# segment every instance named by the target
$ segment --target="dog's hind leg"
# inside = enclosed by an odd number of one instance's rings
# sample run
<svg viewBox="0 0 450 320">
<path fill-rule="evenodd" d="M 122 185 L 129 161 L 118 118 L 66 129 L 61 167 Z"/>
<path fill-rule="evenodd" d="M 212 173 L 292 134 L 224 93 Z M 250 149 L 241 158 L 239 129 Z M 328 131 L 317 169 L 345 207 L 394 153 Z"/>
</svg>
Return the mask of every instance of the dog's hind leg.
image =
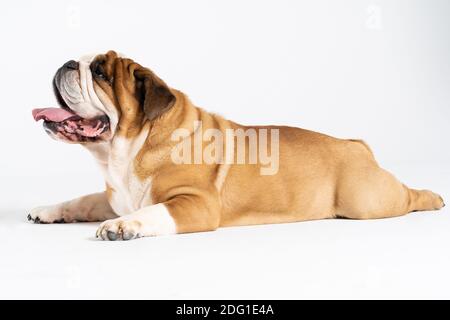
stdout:
<svg viewBox="0 0 450 320">
<path fill-rule="evenodd" d="M 419 211 L 436 210 L 441 209 L 444 205 L 443 199 L 439 195 L 427 190 L 417 190 L 411 189 L 400 182 L 391 174 L 385 170 L 379 167 L 372 152 L 367 144 L 360 140 L 347 140 L 345 147 L 346 160 L 351 154 L 351 161 L 346 161 L 341 163 L 339 169 L 339 175 L 337 180 L 335 198 L 335 216 L 356 219 L 369 219 L 384 218 L 404 215 L 413 211 Z"/>
<path fill-rule="evenodd" d="M 338 216 L 355 219 L 373 219 L 400 216 L 413 211 L 424 211 L 441 209 L 444 205 L 443 199 L 439 195 L 427 190 L 417 190 L 411 189 L 401 183 L 391 174 L 372 163 L 365 165 L 348 169 L 338 187 L 336 201 L 336 211 Z"/>
<path fill-rule="evenodd" d="M 408 189 L 409 197 L 408 195 L 409 201 L 408 212 L 421 211 L 438 210 L 445 206 L 445 204 L 441 196 L 432 192 L 428 190 L 417 190 L 404 187 Z"/>
</svg>

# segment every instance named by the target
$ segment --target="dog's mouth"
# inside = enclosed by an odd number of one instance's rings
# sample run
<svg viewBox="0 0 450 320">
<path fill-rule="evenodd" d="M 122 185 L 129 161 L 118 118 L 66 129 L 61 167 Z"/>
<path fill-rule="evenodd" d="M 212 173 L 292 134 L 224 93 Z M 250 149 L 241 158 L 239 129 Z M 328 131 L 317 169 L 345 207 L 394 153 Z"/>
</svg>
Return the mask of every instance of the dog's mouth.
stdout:
<svg viewBox="0 0 450 320">
<path fill-rule="evenodd" d="M 90 119 L 82 118 L 67 107 L 65 108 L 43 108 L 35 109 L 31 112 L 35 121 L 44 120 L 43 124 L 45 129 L 57 137 L 74 143 L 91 142 L 102 140 L 104 135 L 109 129 L 109 118 L 105 115 Z"/>
</svg>

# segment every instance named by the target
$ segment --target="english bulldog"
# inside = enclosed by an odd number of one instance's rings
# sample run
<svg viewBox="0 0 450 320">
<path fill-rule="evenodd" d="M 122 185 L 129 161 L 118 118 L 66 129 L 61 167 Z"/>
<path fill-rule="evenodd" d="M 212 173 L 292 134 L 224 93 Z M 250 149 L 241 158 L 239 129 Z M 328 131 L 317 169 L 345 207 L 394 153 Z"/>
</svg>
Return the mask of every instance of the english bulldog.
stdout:
<svg viewBox="0 0 450 320">
<path fill-rule="evenodd" d="M 363 140 L 341 139 L 298 128 L 282 126 L 244 126 L 195 106 L 183 92 L 170 87 L 153 72 L 130 59 L 111 51 L 105 54 L 69 61 L 57 70 L 52 84 L 59 107 L 35 109 L 32 113 L 35 120 L 42 120 L 45 131 L 54 139 L 68 143 L 81 144 L 92 153 L 102 171 L 106 186 L 104 191 L 54 205 L 38 207 L 30 211 L 28 219 L 36 223 L 49 223 L 87 221 L 102 221 L 96 233 L 97 237 L 104 240 L 128 240 L 143 237 L 216 230 L 220 227 L 293 222 L 328 218 L 373 219 L 400 216 L 413 211 L 438 210 L 444 206 L 443 198 L 431 191 L 411 189 L 401 183 L 391 174 L 379 167 L 368 145 Z M 270 152 L 260 152 L 268 147 Z"/>
</svg>

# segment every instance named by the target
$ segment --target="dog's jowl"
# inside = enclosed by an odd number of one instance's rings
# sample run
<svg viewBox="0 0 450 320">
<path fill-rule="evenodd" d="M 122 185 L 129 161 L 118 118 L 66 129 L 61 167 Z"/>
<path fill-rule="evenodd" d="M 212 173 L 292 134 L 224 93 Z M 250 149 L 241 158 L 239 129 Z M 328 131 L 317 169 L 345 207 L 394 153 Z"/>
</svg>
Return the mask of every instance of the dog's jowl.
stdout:
<svg viewBox="0 0 450 320">
<path fill-rule="evenodd" d="M 436 210 L 444 206 L 442 198 L 431 191 L 411 189 L 401 183 L 391 174 L 379 167 L 368 145 L 360 140 L 340 139 L 298 128 L 282 126 L 244 126 L 196 107 L 183 92 L 170 87 L 149 69 L 110 50 L 105 54 L 69 61 L 57 70 L 53 82 L 58 108 L 42 108 L 33 110 L 34 120 L 42 120 L 45 131 L 54 139 L 83 146 L 90 151 L 100 166 L 107 186 L 104 191 L 54 205 L 34 208 L 27 217 L 37 223 L 88 221 L 103 221 L 97 231 L 97 237 L 106 240 L 127 240 L 141 237 L 214 230 L 219 227 L 255 224 L 279 223 L 339 217 L 355 219 L 370 219 L 399 216 L 413 211 Z"/>
</svg>

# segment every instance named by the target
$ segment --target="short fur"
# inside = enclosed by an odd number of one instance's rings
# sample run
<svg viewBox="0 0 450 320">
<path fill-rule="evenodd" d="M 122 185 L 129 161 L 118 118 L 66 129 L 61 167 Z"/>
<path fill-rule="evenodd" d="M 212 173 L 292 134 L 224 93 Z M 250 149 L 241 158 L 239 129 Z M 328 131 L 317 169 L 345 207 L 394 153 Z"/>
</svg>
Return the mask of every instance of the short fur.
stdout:
<svg viewBox="0 0 450 320">
<path fill-rule="evenodd" d="M 304 129 L 282 126 L 262 126 L 253 128 L 279 129 L 280 147 L 279 172 L 274 175 L 260 175 L 261 164 L 174 164 L 169 154 L 177 142 L 171 141 L 170 136 L 175 129 L 184 128 L 191 131 L 191 136 L 196 134 L 192 125 L 194 121 L 202 121 L 203 129 L 214 128 L 224 133 L 226 129 L 250 128 L 225 119 L 195 106 L 184 93 L 169 87 L 151 71 L 129 59 L 124 59 L 111 50 L 108 54 L 98 56 L 90 63 L 91 69 L 101 66 L 105 75 L 102 79 L 94 78 L 94 87 L 98 95 L 105 94 L 116 108 L 118 122 L 110 141 L 85 145 L 96 158 L 103 170 L 107 187 L 105 192 L 54 206 L 35 209 L 30 215 L 31 220 L 42 222 L 69 221 L 95 221 L 113 218 L 104 222 L 96 235 L 105 240 L 131 239 L 142 236 L 207 231 L 226 226 L 278 223 L 341 217 L 356 219 L 372 219 L 399 216 L 413 211 L 434 210 L 444 207 L 442 197 L 430 191 L 410 189 L 378 165 L 368 145 L 360 140 L 339 139 Z"/>
</svg>

